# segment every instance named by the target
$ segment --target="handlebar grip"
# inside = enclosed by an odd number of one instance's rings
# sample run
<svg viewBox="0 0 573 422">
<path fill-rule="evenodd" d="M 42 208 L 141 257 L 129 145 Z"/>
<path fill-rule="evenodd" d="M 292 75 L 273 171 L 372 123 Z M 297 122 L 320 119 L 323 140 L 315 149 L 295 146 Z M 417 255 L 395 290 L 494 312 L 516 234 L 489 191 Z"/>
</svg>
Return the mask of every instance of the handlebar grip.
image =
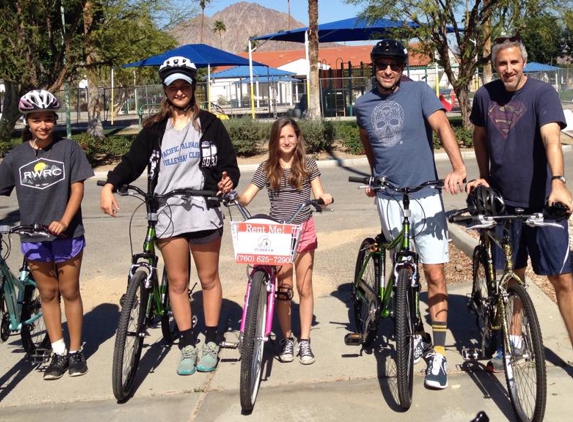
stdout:
<svg viewBox="0 0 573 422">
<path fill-rule="evenodd" d="M 108 182 L 105 180 L 99 180 L 96 182 L 97 186 L 106 186 L 104 185 Z"/>
<path fill-rule="evenodd" d="M 349 176 L 348 179 L 349 182 L 351 182 L 367 184 L 369 183 L 369 177 L 353 176 Z"/>
<path fill-rule="evenodd" d="M 325 204 L 324 200 L 321 198 L 315 200 L 316 202 L 316 204 L 323 205 Z"/>
</svg>

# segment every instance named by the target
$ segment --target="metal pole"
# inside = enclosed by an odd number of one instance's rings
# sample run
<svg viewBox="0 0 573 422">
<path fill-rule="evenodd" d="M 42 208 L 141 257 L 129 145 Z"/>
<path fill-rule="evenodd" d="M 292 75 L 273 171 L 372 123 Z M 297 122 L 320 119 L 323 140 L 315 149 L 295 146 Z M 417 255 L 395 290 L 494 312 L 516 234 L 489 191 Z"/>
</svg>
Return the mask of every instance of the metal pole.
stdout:
<svg viewBox="0 0 573 422">
<path fill-rule="evenodd" d="M 65 100 L 66 112 L 66 126 L 67 138 L 71 139 L 72 133 L 71 125 L 70 102 L 70 98 L 69 85 L 66 78 L 66 80 L 64 83 Z M 64 66 L 66 65 L 65 42 L 65 13 L 63 4 L 62 3 L 61 8 L 62 30 L 62 40 L 63 56 L 63 60 Z"/>
</svg>

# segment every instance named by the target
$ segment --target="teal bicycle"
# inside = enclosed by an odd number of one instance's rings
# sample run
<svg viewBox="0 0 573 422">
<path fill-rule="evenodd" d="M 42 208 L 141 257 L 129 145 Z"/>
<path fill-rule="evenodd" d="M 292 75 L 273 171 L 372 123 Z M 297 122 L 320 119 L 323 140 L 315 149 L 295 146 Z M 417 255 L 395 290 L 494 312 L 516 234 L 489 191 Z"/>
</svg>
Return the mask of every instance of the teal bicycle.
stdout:
<svg viewBox="0 0 573 422">
<path fill-rule="evenodd" d="M 6 262 L 12 248 L 10 235 L 15 234 L 39 237 L 53 237 L 46 228 L 40 225 L 22 225 L 11 227 L 3 224 L 0 228 L 0 341 L 5 342 L 11 335 L 20 334 L 23 347 L 29 357 L 35 362 L 42 362 L 50 352 L 50 342 L 44 322 L 39 294 L 36 283 L 30 272 L 25 257 L 17 277 L 11 270 Z"/>
<path fill-rule="evenodd" d="M 385 177 L 349 177 L 349 181 L 361 183 L 367 188 L 395 193 L 402 196 L 403 218 L 401 232 L 391 241 L 387 241 L 382 233 L 373 238 L 369 237 L 363 240 L 358 252 L 352 289 L 352 304 L 357 332 L 347 334 L 344 341 L 348 345 L 361 345 L 368 348 L 376 338 L 381 317 L 391 317 L 394 323 L 394 333 L 396 356 L 397 383 L 400 406 L 406 411 L 411 407 L 413 394 L 414 338 L 422 323 L 419 308 L 419 298 L 420 286 L 418 266 L 418 254 L 411 249 L 412 236 L 410 221 L 410 195 L 427 187 L 441 190 L 443 186 L 443 180 L 428 181 L 414 187 L 399 187 L 393 184 Z M 386 280 L 386 254 L 393 252 L 391 270 Z"/>
</svg>

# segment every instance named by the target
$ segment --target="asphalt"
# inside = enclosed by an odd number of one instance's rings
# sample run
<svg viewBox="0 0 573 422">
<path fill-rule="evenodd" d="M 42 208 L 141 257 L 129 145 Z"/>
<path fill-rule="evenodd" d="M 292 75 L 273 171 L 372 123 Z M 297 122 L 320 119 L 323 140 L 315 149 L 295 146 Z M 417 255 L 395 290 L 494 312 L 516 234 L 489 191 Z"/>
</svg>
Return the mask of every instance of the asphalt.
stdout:
<svg viewBox="0 0 573 422">
<path fill-rule="evenodd" d="M 402 412 L 398 405 L 391 343 L 379 342 L 372 351 L 344 345 L 344 335 L 351 331 L 350 283 L 341 282 L 332 291 L 316 295 L 311 345 L 317 358 L 315 365 L 303 366 L 296 361 L 286 364 L 278 362 L 274 353 L 278 345 L 271 341 L 267 343 L 261 388 L 252 415 L 242 415 L 239 400 L 239 350 L 223 349 L 218 370 L 209 374 L 197 373 L 189 377 L 178 377 L 174 371 L 179 355 L 176 347 L 168 348 L 161 342 L 161 329 L 151 329 L 145 343 L 133 397 L 124 403 L 117 403 L 112 394 L 111 375 L 114 335 L 119 309 L 117 303 L 103 303 L 87 312 L 84 322 L 86 331 L 94 333 L 87 350 L 90 371 L 85 377 L 73 378 L 66 376 L 55 382 L 41 381 L 41 368 L 34 367 L 26 358 L 17 337 L 11 337 L 0 349 L 0 421 L 16 422 L 44 419 L 60 421 L 136 421 L 147 422 L 165 419 L 172 421 L 232 421 L 247 420 L 322 421 L 386 419 L 396 421 L 469 421 L 481 410 L 486 411 L 492 421 L 515 420 L 506 392 L 504 376 L 492 374 L 484 370 L 485 361 L 464 362 L 460 351 L 475 344 L 477 336 L 475 317 L 467 310 L 466 297 L 470 290 L 470 280 L 448 288 L 450 312 L 446 349 L 450 386 L 444 391 L 427 390 L 423 384 L 424 363 L 416 365 L 413 405 L 408 412 Z M 547 407 L 545 421 L 565 421 L 571 419 L 569 407 L 573 383 L 572 350 L 557 307 L 534 283 L 529 283 L 529 292 L 535 304 L 543 333 L 548 373 Z M 241 301 L 225 299 L 221 320 L 226 329 L 225 338 L 231 342 L 237 338 L 241 308 Z M 475 240 L 456 227 L 451 227 L 451 239 L 462 251 L 471 252 Z M 427 317 L 427 295 L 421 295 L 421 313 Z M 380 330 L 382 338 L 392 330 L 387 320 Z"/>
</svg>

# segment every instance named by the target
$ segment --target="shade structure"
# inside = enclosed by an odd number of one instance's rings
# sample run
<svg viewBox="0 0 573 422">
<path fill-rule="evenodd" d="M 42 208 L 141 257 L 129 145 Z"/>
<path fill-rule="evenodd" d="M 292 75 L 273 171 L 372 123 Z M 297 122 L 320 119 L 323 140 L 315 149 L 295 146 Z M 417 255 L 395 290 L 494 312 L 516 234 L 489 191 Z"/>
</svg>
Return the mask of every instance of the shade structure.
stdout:
<svg viewBox="0 0 573 422">
<path fill-rule="evenodd" d="M 249 66 L 249 60 L 245 58 L 214 47 L 204 44 L 187 44 L 141 60 L 123 65 L 123 68 L 133 67 L 154 66 L 160 66 L 167 58 L 175 56 L 183 56 L 190 60 L 199 68 L 218 66 Z M 255 62 L 253 64 L 263 66 L 265 65 Z"/>
<path fill-rule="evenodd" d="M 248 65 L 246 66 L 238 66 L 215 73 L 211 75 L 212 79 L 229 78 L 250 78 L 250 70 Z M 269 67 L 265 66 L 260 66 L 256 65 L 252 67 L 252 71 L 253 77 L 261 76 L 262 77 L 279 77 L 283 76 L 286 77 L 295 75 L 295 73 L 279 69 Z"/>
<path fill-rule="evenodd" d="M 381 19 L 371 22 L 363 18 L 355 17 L 318 25 L 318 35 L 320 43 L 330 42 L 361 41 L 370 40 L 382 37 L 391 30 L 406 26 L 414 29 L 420 26 L 413 22 L 395 21 L 387 19 Z M 262 40 L 285 41 L 305 43 L 305 35 L 309 28 L 305 27 L 293 30 L 253 37 L 250 40 Z"/>
<path fill-rule="evenodd" d="M 534 62 L 527 62 L 523 72 L 527 73 L 542 72 L 556 71 L 561 69 L 562 68 L 556 66 L 545 64 Z"/>
</svg>

